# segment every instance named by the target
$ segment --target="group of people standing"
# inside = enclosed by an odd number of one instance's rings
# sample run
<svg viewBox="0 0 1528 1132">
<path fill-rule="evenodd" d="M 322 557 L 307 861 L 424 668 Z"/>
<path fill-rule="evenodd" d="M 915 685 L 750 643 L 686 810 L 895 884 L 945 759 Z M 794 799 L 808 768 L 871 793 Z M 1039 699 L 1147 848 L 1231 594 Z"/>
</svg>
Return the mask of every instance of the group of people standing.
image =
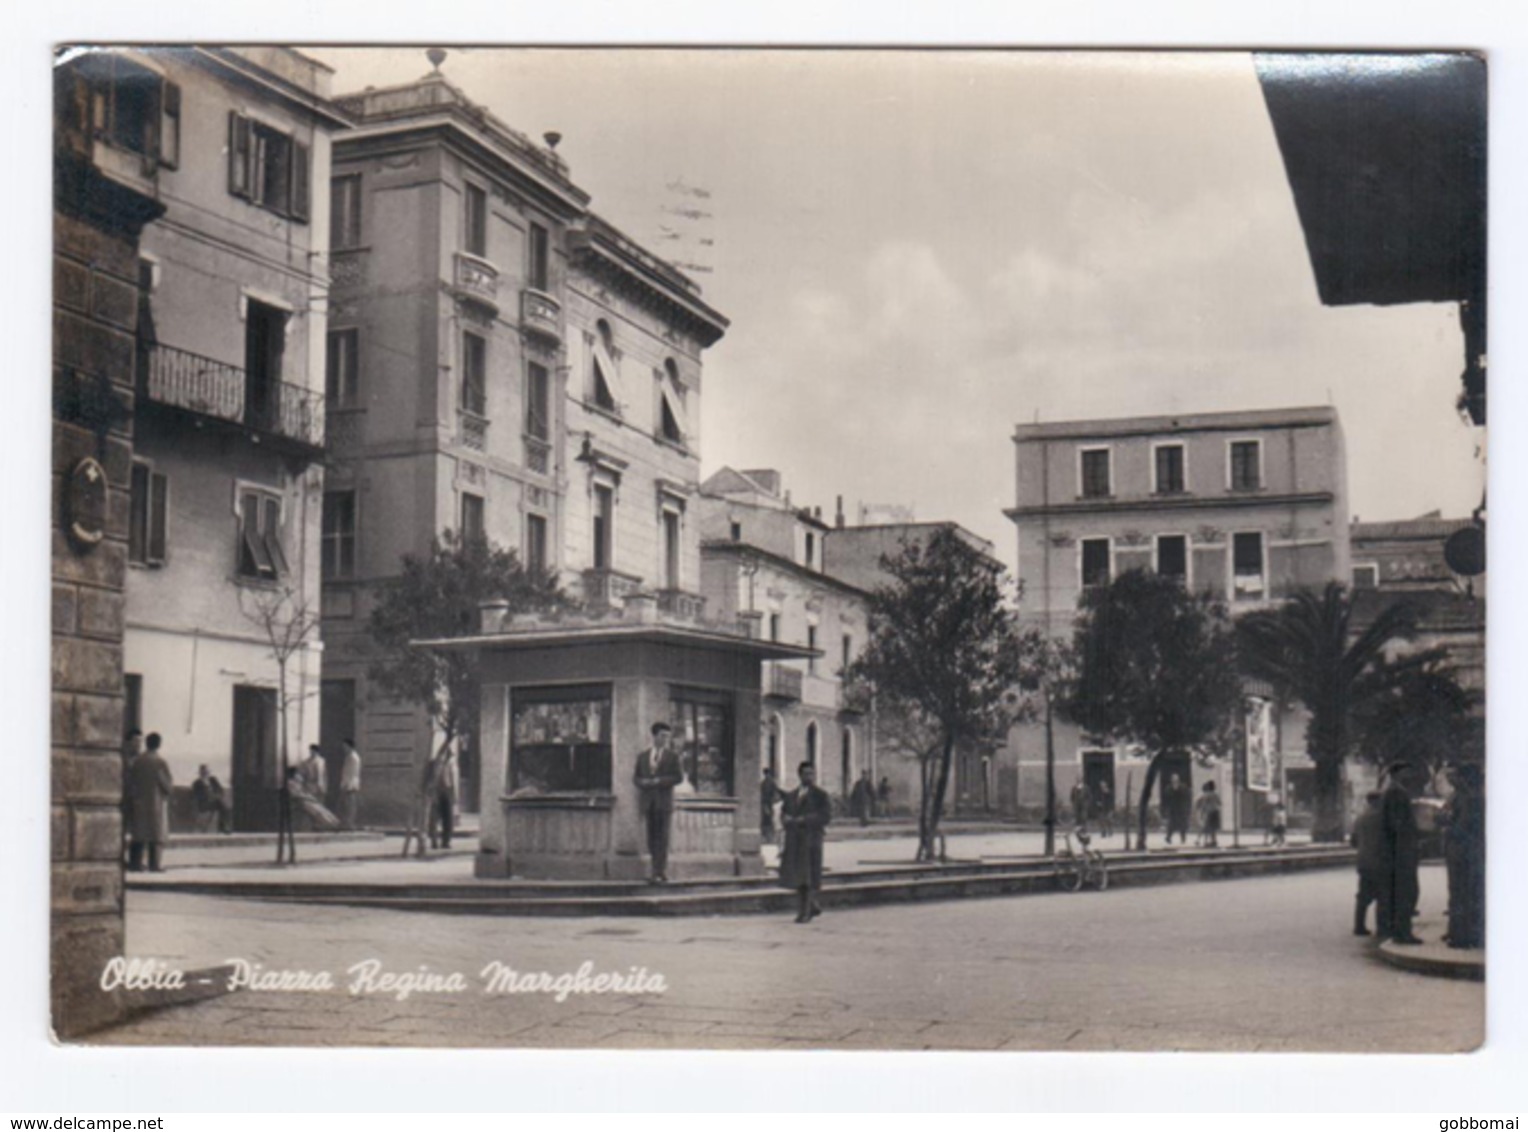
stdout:
<svg viewBox="0 0 1528 1132">
<path fill-rule="evenodd" d="M 1107 779 L 1099 779 L 1091 789 L 1085 779 L 1079 778 L 1074 784 L 1070 796 L 1070 800 L 1075 826 L 1086 829 L 1090 822 L 1096 823 L 1098 831 L 1104 837 L 1112 836 L 1114 832 L 1115 804 L 1112 787 Z"/>
<path fill-rule="evenodd" d="M 1354 935 L 1369 936 L 1367 914 L 1370 904 L 1375 905 L 1375 937 L 1408 946 L 1423 943 L 1412 928 L 1419 901 L 1420 836 L 1410 793 L 1404 784 L 1411 765 L 1399 761 L 1386 768 L 1380 789 L 1366 795 L 1366 808 L 1357 819 L 1350 839 L 1357 851 L 1358 886 L 1354 916 Z M 1484 947 L 1485 817 L 1483 786 L 1478 766 L 1465 764 L 1449 771 L 1453 792 L 1440 817 L 1448 885 L 1447 946 L 1456 949 Z"/>
</svg>

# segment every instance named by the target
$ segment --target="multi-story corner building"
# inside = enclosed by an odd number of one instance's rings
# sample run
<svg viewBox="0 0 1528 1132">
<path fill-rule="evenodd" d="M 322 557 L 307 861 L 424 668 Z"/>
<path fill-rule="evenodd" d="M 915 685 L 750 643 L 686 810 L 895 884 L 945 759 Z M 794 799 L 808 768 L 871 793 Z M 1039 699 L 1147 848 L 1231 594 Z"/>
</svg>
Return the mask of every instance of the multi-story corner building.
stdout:
<svg viewBox="0 0 1528 1132">
<path fill-rule="evenodd" d="M 159 732 L 175 779 L 184 785 L 204 762 L 231 790 L 235 828 L 264 829 L 273 823 L 282 734 L 279 667 L 260 610 L 271 607 L 282 624 L 317 608 L 324 429 L 323 381 L 327 315 L 330 137 L 344 123 L 329 101 L 330 69 L 292 50 L 248 47 L 113 52 L 107 57 L 116 87 L 92 94 L 91 112 L 99 143 L 122 166 L 150 169 L 163 214 L 143 232 L 138 262 L 135 449 L 131 471 L 125 649 L 126 725 Z M 319 646 L 314 632 L 288 662 L 285 734 L 293 752 L 318 736 Z"/>
<path fill-rule="evenodd" d="M 694 283 L 597 217 L 552 144 L 536 144 L 469 99 L 437 71 L 410 85 L 367 91 L 338 100 L 356 126 L 337 141 L 332 183 L 333 303 L 327 344 L 331 466 L 323 503 L 324 747 L 332 758 L 344 737 L 355 736 L 366 765 L 361 819 L 374 824 L 403 822 L 431 739 L 428 722 L 413 705 L 382 701 L 367 687 L 371 648 L 365 625 L 375 584 L 396 574 L 403 555 L 426 552 L 432 538 L 449 529 L 515 549 L 526 563 L 555 571 L 568 592 L 600 605 L 639 589 L 656 591 L 669 609 L 699 612 L 699 537 L 690 507 L 699 480 L 698 433 L 702 351 L 721 337 L 727 321 L 704 303 Z M 470 741 L 462 756 L 464 808 L 476 809 L 482 778 Z"/>
<path fill-rule="evenodd" d="M 1265 411 L 1217 413 L 1021 425 L 1015 430 L 1017 505 L 1007 513 L 1017 527 L 1022 620 L 1055 636 L 1068 637 L 1083 592 L 1135 567 L 1155 571 L 1225 601 L 1233 614 L 1273 604 L 1301 588 L 1315 588 L 1350 576 L 1346 467 L 1342 433 L 1335 409 L 1315 407 Z M 1057 790 L 1064 801 L 1078 775 L 1093 785 L 1107 779 L 1119 804 L 1139 795 L 1146 764 L 1143 752 L 1121 751 L 1063 724 L 1056 729 Z M 1010 737 L 1018 752 L 1019 797 L 1026 805 L 1044 805 L 1044 729 L 1021 725 Z M 1304 722 L 1292 717 L 1275 723 L 1294 811 L 1309 797 L 1309 771 L 1302 752 Z M 1167 770 L 1189 775 L 1188 765 Z"/>
<path fill-rule="evenodd" d="M 830 531 L 817 513 L 793 507 L 781 490 L 781 474 L 772 470 L 737 471 L 725 467 L 703 482 L 698 496 L 702 589 L 708 615 L 722 622 L 742 625 L 752 638 L 796 644 L 822 652 L 818 658 L 766 662 L 761 745 L 763 767 L 772 767 L 782 783 L 795 782 L 795 767 L 805 760 L 819 767 L 819 785 L 843 802 L 857 779 L 865 770 L 877 773 L 868 698 L 845 684 L 841 675 L 864 646 L 868 633 L 865 592 L 825 571 L 824 542 Z"/>
</svg>

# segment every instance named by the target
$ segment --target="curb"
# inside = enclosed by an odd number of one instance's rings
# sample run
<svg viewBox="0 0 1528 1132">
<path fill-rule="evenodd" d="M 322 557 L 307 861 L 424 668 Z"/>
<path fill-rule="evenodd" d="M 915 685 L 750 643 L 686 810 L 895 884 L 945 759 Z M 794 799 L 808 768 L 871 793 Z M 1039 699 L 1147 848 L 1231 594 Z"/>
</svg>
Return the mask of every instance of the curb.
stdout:
<svg viewBox="0 0 1528 1132">
<path fill-rule="evenodd" d="M 1379 960 L 1398 969 L 1427 976 L 1483 982 L 1487 974 L 1484 950 L 1454 950 L 1441 943 L 1426 943 L 1420 946 L 1401 946 L 1386 940 L 1373 950 Z"/>
</svg>

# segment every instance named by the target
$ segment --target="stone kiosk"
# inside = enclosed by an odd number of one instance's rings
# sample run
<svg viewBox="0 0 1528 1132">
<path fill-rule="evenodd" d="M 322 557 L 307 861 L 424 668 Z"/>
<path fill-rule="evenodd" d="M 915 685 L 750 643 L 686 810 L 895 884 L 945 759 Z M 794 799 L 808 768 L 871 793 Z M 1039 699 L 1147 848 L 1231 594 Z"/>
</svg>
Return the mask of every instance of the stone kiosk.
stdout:
<svg viewBox="0 0 1528 1132">
<path fill-rule="evenodd" d="M 818 656 L 816 649 L 749 638 L 740 631 L 661 613 L 650 595 L 632 595 L 622 612 L 594 618 L 505 618 L 503 608 L 485 607 L 479 636 L 422 643 L 432 648 L 471 650 L 478 656 L 481 696 L 478 745 L 482 753 L 483 797 L 476 876 L 497 877 L 640 880 L 649 874 L 634 775 L 637 758 L 648 746 L 653 722 L 668 721 L 687 777 L 675 792 L 669 874 L 671 878 L 761 875 L 759 815 L 761 680 L 764 661 Z"/>
</svg>

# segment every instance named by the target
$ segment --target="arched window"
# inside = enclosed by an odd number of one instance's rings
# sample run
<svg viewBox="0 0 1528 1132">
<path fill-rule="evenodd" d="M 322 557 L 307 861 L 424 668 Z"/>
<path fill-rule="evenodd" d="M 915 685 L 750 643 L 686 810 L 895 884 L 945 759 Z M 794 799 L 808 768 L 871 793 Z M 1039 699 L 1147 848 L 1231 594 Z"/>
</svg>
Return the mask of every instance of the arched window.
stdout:
<svg viewBox="0 0 1528 1132">
<path fill-rule="evenodd" d="M 806 740 L 805 761 L 809 763 L 815 768 L 818 764 L 818 728 L 816 722 L 808 723 L 806 734 Z"/>
</svg>

